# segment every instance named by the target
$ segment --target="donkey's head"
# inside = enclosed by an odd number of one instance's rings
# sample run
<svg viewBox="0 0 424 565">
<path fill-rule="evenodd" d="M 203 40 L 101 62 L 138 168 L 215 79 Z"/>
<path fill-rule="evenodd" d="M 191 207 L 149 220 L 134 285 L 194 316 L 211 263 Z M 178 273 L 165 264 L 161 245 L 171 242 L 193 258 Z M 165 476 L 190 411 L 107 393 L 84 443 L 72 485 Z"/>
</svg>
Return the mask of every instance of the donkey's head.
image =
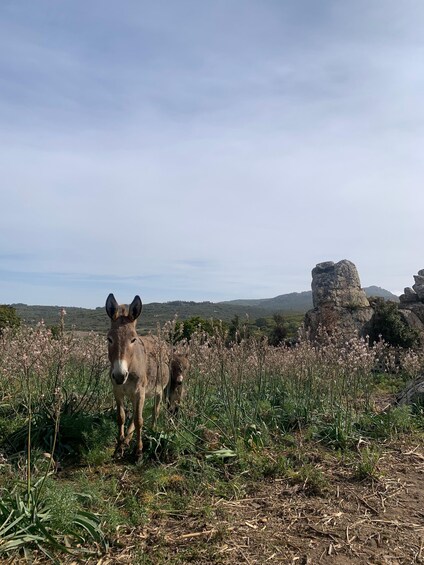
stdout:
<svg viewBox="0 0 424 565">
<path fill-rule="evenodd" d="M 141 313 L 142 307 L 142 302 L 138 294 L 134 299 L 128 308 L 118 304 L 113 294 L 109 294 L 106 301 L 106 311 L 111 320 L 111 327 L 107 335 L 108 343 L 108 353 L 111 366 L 110 374 L 112 379 L 116 384 L 121 385 L 125 383 L 130 372 L 135 372 L 135 364 L 136 352 L 139 348 L 140 344 L 136 330 L 136 322 Z"/>
</svg>

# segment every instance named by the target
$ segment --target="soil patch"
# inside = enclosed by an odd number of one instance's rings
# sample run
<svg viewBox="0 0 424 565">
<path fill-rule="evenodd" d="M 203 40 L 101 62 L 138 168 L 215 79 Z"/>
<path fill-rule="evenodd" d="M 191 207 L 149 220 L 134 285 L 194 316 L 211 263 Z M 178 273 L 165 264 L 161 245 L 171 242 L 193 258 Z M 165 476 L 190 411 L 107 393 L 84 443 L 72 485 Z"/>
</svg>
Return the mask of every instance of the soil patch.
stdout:
<svg viewBox="0 0 424 565">
<path fill-rule="evenodd" d="M 301 565 L 322 563 L 394 565 L 424 563 L 424 492 L 422 485 L 424 474 L 424 451 L 422 445 L 410 445 L 406 441 L 386 446 L 378 465 L 378 479 L 360 481 L 353 479 L 352 469 L 335 454 L 317 448 L 316 465 L 325 475 L 328 484 L 321 493 L 312 492 L 307 480 L 301 484 L 294 484 L 289 480 L 281 478 L 251 483 L 248 495 L 238 500 L 216 499 L 212 501 L 208 518 L 199 520 L 199 513 L 208 501 L 200 498 L 194 500 L 184 515 L 157 515 L 140 531 L 122 532 L 122 551 L 113 550 L 113 554 L 100 561 L 103 565 L 115 563 L 135 563 L 133 549 L 137 544 L 140 549 L 139 563 L 254 564 L 275 563 Z"/>
</svg>

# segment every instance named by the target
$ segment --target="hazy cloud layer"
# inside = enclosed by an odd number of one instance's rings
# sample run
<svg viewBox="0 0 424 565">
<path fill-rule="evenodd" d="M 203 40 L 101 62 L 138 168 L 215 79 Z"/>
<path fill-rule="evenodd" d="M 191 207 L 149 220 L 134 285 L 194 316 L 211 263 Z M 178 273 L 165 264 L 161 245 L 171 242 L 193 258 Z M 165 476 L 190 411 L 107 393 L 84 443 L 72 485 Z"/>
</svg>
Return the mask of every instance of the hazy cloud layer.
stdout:
<svg viewBox="0 0 424 565">
<path fill-rule="evenodd" d="M 310 288 L 310 271 L 318 261 L 348 259 L 356 263 L 364 286 L 374 284 L 399 292 L 424 265 L 420 249 L 424 234 L 422 212 L 424 208 L 423 173 L 424 4 L 417 1 L 351 2 L 303 0 L 163 1 L 19 2 L 9 0 L 0 5 L 0 154 L 2 219 L 0 223 L 0 302 L 99 306 L 111 290 L 124 302 L 138 292 L 144 301 L 181 299 L 208 300 L 270 296 Z"/>
</svg>

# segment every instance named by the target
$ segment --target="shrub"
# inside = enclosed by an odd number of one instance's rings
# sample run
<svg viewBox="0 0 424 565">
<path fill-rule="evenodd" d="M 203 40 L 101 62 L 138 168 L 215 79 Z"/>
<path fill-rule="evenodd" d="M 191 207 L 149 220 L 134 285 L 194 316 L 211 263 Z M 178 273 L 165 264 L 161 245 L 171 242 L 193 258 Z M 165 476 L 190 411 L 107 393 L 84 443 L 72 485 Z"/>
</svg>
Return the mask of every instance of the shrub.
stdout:
<svg viewBox="0 0 424 565">
<path fill-rule="evenodd" d="M 271 331 L 268 340 L 270 345 L 274 346 L 278 346 L 284 343 L 284 341 L 287 336 L 288 332 L 284 317 L 280 314 L 274 314 L 273 318 L 274 326 Z"/>
<path fill-rule="evenodd" d="M 21 323 L 21 319 L 16 313 L 16 311 L 14 307 L 7 305 L 0 305 L 0 335 L 2 335 L 4 329 L 8 327 L 15 329 L 19 327 Z"/>
<path fill-rule="evenodd" d="M 370 302 L 375 311 L 371 324 L 369 335 L 371 343 L 379 341 L 380 336 L 388 343 L 394 346 L 399 346 L 405 348 L 417 346 L 419 342 L 419 335 L 417 330 L 409 327 L 402 317 L 397 306 L 394 302 L 384 300 L 383 298 L 375 298 Z"/>
</svg>

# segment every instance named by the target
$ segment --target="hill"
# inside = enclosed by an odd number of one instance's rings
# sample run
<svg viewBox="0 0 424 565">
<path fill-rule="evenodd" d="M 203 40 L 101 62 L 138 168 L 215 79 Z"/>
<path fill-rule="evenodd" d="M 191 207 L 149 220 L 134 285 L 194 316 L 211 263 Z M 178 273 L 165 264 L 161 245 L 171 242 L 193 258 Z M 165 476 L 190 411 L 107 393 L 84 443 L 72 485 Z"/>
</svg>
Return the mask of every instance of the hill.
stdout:
<svg viewBox="0 0 424 565">
<path fill-rule="evenodd" d="M 398 302 L 399 302 L 399 297 L 389 291 L 377 286 L 372 286 L 364 288 L 364 289 L 368 297 L 381 297 L 391 301 Z"/>
<path fill-rule="evenodd" d="M 313 307 L 312 300 L 312 291 L 305 291 L 303 292 L 296 292 L 280 295 L 273 298 L 263 299 L 241 299 L 219 303 L 222 304 L 249 307 L 263 308 L 268 311 L 283 311 L 287 312 L 294 311 L 304 313 Z M 381 297 L 395 302 L 399 301 L 398 297 L 389 291 L 377 286 L 370 286 L 363 289 L 368 297 L 374 296 Z"/>
<path fill-rule="evenodd" d="M 248 316 L 251 321 L 261 317 L 270 316 L 270 311 L 263 308 L 252 306 L 247 307 L 242 305 L 228 305 L 224 303 L 177 301 L 172 302 L 144 304 L 138 327 L 140 333 L 147 332 L 156 329 L 158 323 L 162 324 L 172 319 L 177 315 L 180 320 L 184 320 L 196 316 L 206 319 L 214 318 L 229 322 L 236 314 L 242 319 Z M 66 307 L 65 328 L 73 327 L 80 331 L 87 331 L 106 332 L 110 324 L 104 308 L 88 309 L 72 307 Z M 36 306 L 21 304 L 13 304 L 19 316 L 26 324 L 34 326 L 42 319 L 48 327 L 58 325 L 60 306 Z M 303 312 L 299 312 L 297 316 L 302 316 Z"/>
<path fill-rule="evenodd" d="M 198 316 L 207 319 L 215 318 L 228 322 L 237 315 L 242 319 L 247 317 L 252 321 L 262 317 L 268 317 L 275 313 L 281 313 L 287 316 L 297 318 L 312 307 L 312 295 L 311 291 L 284 294 L 273 298 L 263 299 L 226 301 L 217 303 L 209 302 L 177 301 L 162 303 L 152 303 L 144 304 L 139 324 L 139 329 L 141 333 L 155 330 L 158 323 L 162 324 L 172 319 L 177 315 L 179 319 L 184 320 L 194 316 Z M 106 332 L 109 327 L 109 320 L 103 307 L 92 309 L 73 307 L 65 307 L 67 313 L 64 324 L 68 328 L 72 327 L 80 331 L 87 331 Z M 21 319 L 29 325 L 36 325 L 42 318 L 47 326 L 58 325 L 60 306 L 27 305 L 18 303 L 13 305 Z M 397 297 L 388 291 L 375 286 L 364 289 L 368 296 L 381 296 L 387 299 L 398 301 Z"/>
</svg>

